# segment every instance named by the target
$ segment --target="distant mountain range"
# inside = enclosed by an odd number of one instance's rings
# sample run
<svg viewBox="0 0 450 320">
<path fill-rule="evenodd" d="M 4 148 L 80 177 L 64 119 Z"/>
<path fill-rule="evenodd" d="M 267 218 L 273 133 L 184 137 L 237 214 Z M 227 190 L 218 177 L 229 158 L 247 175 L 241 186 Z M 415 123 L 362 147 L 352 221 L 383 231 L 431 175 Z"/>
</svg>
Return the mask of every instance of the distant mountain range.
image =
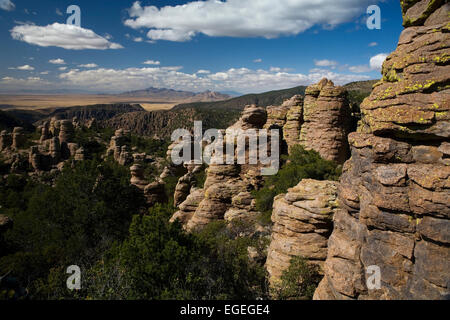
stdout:
<svg viewBox="0 0 450 320">
<path fill-rule="evenodd" d="M 154 101 L 182 101 L 186 103 L 193 102 L 201 102 L 220 101 L 230 99 L 231 97 L 230 95 L 211 91 L 207 91 L 199 93 L 162 88 L 157 88 L 151 87 L 146 89 L 127 92 L 117 95 L 121 97 L 140 98 L 146 98 L 150 99 Z"/>
</svg>

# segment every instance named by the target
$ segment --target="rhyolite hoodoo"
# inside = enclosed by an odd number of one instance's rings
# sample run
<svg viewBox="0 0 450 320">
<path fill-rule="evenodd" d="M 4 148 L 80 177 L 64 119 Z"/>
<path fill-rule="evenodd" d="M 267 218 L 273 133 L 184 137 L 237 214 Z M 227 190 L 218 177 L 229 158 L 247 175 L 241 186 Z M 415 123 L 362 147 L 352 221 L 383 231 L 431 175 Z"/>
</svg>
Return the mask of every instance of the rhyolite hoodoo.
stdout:
<svg viewBox="0 0 450 320">
<path fill-rule="evenodd" d="M 315 299 L 448 299 L 450 274 L 450 165 L 449 161 L 450 117 L 449 13 L 449 4 L 445 1 L 424 1 L 401 1 L 405 28 L 400 37 L 397 49 L 385 61 L 382 72 L 383 79 L 374 86 L 373 93 L 361 104 L 362 118 L 356 133 L 350 133 L 351 159 L 345 163 L 338 194 L 340 207 L 334 215 L 334 229 L 328 244 L 328 256 L 325 263 L 325 276 L 315 293 Z M 371 291 L 366 284 L 368 275 L 366 271 L 369 266 L 379 266 L 381 273 L 381 289 Z"/>
</svg>

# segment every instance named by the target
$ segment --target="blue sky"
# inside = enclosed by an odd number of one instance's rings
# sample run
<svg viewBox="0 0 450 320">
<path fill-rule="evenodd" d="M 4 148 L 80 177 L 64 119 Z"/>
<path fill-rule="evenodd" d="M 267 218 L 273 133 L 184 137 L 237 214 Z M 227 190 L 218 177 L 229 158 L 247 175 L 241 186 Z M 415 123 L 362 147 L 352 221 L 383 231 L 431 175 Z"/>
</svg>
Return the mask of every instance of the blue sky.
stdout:
<svg viewBox="0 0 450 320">
<path fill-rule="evenodd" d="M 309 84 L 327 76 L 340 85 L 355 80 L 376 79 L 380 77 L 379 67 L 385 56 L 395 49 L 402 28 L 399 2 L 394 0 L 379 1 L 375 0 L 268 0 L 182 1 L 84 0 L 59 1 L 51 0 L 0 0 L 0 40 L 2 44 L 0 52 L 0 92 L 70 90 L 97 93 L 111 93 L 142 89 L 150 86 L 192 91 L 234 91 L 243 93 L 258 92 Z M 374 3 L 381 8 L 381 30 L 369 30 L 366 26 L 366 8 Z M 65 10 L 73 3 L 81 8 L 81 27 L 65 25 L 68 15 Z"/>
</svg>

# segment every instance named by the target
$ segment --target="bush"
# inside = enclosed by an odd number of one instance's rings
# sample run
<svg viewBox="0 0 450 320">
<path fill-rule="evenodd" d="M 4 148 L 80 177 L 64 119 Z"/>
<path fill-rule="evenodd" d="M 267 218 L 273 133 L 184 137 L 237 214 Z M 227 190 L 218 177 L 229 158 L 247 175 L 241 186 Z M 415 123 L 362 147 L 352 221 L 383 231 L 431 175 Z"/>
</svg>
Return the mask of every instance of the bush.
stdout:
<svg viewBox="0 0 450 320">
<path fill-rule="evenodd" d="M 61 270 L 70 265 L 88 266 L 97 261 L 103 252 L 111 247 L 115 241 L 121 241 L 126 238 L 132 214 L 137 213 L 144 204 L 143 196 L 137 189 L 129 184 L 129 170 L 112 162 L 101 163 L 89 160 L 78 163 L 74 169 L 66 167 L 57 179 L 54 187 L 30 182 L 24 177 L 10 175 L 2 187 L 7 191 L 1 192 L 0 203 L 8 216 L 14 220 L 14 227 L 4 235 L 8 250 L 8 254 L 0 258 L 0 275 L 12 270 L 11 276 L 17 278 L 20 283 L 28 288 L 32 298 L 48 298 L 52 291 L 58 291 L 49 283 L 50 270 Z"/>
<path fill-rule="evenodd" d="M 302 146 L 298 145 L 292 148 L 291 153 L 288 157 L 283 158 L 286 162 L 275 176 L 270 176 L 266 179 L 264 187 L 257 191 L 252 192 L 256 200 L 256 206 L 258 211 L 262 212 L 261 221 L 264 223 L 270 223 L 274 196 L 281 194 L 286 193 L 288 189 L 295 186 L 303 179 L 330 180 L 338 180 L 341 173 L 340 166 L 333 162 L 325 160 L 315 151 L 307 151 Z"/>
<path fill-rule="evenodd" d="M 308 261 L 302 257 L 295 257 L 291 259 L 289 268 L 283 272 L 280 281 L 272 290 L 272 296 L 279 300 L 311 300 L 318 285 L 322 277 L 319 272 L 319 267 L 316 265 L 308 263 Z"/>
</svg>

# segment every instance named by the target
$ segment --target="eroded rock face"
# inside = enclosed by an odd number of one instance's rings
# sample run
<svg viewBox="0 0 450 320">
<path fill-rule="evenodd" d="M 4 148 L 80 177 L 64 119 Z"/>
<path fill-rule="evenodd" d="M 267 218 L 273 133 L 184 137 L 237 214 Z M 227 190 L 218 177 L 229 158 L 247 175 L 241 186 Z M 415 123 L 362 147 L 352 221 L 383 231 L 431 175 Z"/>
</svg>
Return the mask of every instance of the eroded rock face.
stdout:
<svg viewBox="0 0 450 320">
<path fill-rule="evenodd" d="M 1 151 L 7 148 L 11 147 L 12 143 L 12 137 L 10 133 L 9 134 L 6 130 L 2 130 L 0 134 L 0 151 Z"/>
<path fill-rule="evenodd" d="M 21 127 L 15 127 L 12 134 L 12 148 L 16 150 L 23 148 L 26 142 L 26 137 L 24 131 L 25 130 Z"/>
<path fill-rule="evenodd" d="M 329 249 L 325 267 L 325 276 L 315 294 L 315 299 L 437 299 L 448 298 L 450 273 L 450 167 L 448 162 L 449 120 L 449 78 L 448 51 L 450 43 L 448 24 L 448 5 L 440 1 L 403 1 L 402 5 L 407 28 L 401 34 L 397 50 L 389 56 L 383 66 L 383 80 L 375 86 L 371 96 L 362 103 L 363 118 L 357 132 L 349 136 L 352 158 L 345 163 L 339 191 L 339 200 L 341 207 L 334 216 L 334 229 L 328 244 Z M 381 273 L 381 289 L 368 289 L 367 280 L 370 275 L 366 271 L 369 266 L 379 266 Z"/>
<path fill-rule="evenodd" d="M 333 228 L 332 218 L 337 209 L 337 195 L 338 183 L 333 181 L 320 181 L 308 179 L 304 179 L 298 185 L 293 188 L 289 189 L 288 193 L 279 195 L 275 198 L 273 207 L 272 220 L 274 224 L 272 231 L 272 236 L 267 259 L 266 266 L 270 276 L 269 279 L 271 284 L 275 284 L 280 278 L 284 270 L 289 267 L 291 259 L 296 256 L 301 256 L 307 259 L 311 263 L 317 264 L 322 268 L 327 255 L 327 242 Z"/>
<path fill-rule="evenodd" d="M 300 144 L 304 145 L 308 149 L 312 149 L 318 152 L 325 159 L 343 163 L 348 159 L 349 153 L 347 138 L 351 124 L 351 114 L 349 104 L 347 97 L 347 92 L 343 87 L 335 86 L 333 82 L 323 78 L 319 83 L 308 87 L 305 93 L 305 99 L 303 109 L 303 122 L 299 139 Z"/>
<path fill-rule="evenodd" d="M 186 226 L 189 220 L 190 220 L 197 209 L 200 203 L 204 198 L 204 190 L 202 189 L 192 188 L 190 193 L 187 197 L 185 201 L 182 202 L 179 206 L 179 210 L 174 214 L 170 220 L 170 222 L 175 222 L 173 221 L 179 220 L 182 225 Z"/>
<path fill-rule="evenodd" d="M 128 165 L 132 163 L 133 159 L 132 155 L 129 149 L 130 141 L 130 132 L 122 129 L 116 130 L 114 135 L 111 139 L 109 147 L 107 150 L 107 156 L 113 156 L 114 160 L 118 162 L 119 164 L 124 165 Z"/>
<path fill-rule="evenodd" d="M 184 206 L 187 200 L 190 207 L 193 199 L 189 198 L 179 206 L 181 210 L 174 216 L 183 217 L 186 229 L 190 231 L 201 228 L 213 221 L 222 220 L 245 219 L 255 215 L 254 204 L 252 206 L 252 199 L 247 199 L 250 195 L 249 191 L 258 187 L 262 180 L 260 164 L 251 165 L 249 164 L 242 165 L 237 163 L 236 158 L 234 164 L 222 164 L 214 163 L 214 158 L 219 156 L 214 154 L 213 160 L 206 172 L 207 176 L 202 193 L 198 190 L 197 195 L 202 194 L 203 198 L 198 204 L 193 213 L 189 210 L 189 214 L 185 214 L 181 208 Z M 233 125 L 227 129 L 227 133 L 222 140 L 215 141 L 224 145 L 228 139 L 235 139 L 235 133 L 241 130 L 255 129 L 256 131 L 262 129 L 267 120 L 267 114 L 265 109 L 252 105 L 245 108 L 240 119 Z M 180 184 L 180 188 L 188 189 L 188 184 Z M 194 198 L 198 201 L 198 196 Z M 245 198 L 244 202 L 240 201 Z"/>
<path fill-rule="evenodd" d="M 300 131 L 303 124 L 303 104 L 304 100 L 302 96 L 297 95 L 284 102 L 282 106 L 288 109 L 286 117 L 286 121 L 283 128 L 283 137 L 287 144 L 290 151 L 293 146 L 300 144 Z"/>
<path fill-rule="evenodd" d="M 289 153 L 294 145 L 302 145 L 307 149 L 312 149 L 316 151 L 325 159 L 335 161 L 341 164 L 345 162 L 349 156 L 349 149 L 347 140 L 347 136 L 350 131 L 351 125 L 351 112 L 348 100 L 348 93 L 343 87 L 335 86 L 333 82 L 324 78 L 319 83 L 309 86 L 306 90 L 304 99 L 301 95 L 296 95 L 286 101 L 280 106 L 276 107 L 272 106 L 267 108 L 268 118 L 264 128 L 280 128 Z"/>
</svg>

